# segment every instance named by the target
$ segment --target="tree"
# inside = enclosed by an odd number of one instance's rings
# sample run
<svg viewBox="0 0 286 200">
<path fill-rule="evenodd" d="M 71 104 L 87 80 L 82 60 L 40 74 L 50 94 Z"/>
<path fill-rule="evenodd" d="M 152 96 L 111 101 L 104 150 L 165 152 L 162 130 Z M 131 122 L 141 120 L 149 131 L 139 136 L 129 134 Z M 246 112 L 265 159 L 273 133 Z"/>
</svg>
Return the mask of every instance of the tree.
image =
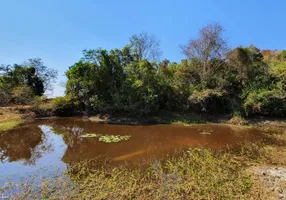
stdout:
<svg viewBox="0 0 286 200">
<path fill-rule="evenodd" d="M 36 70 L 35 68 L 31 66 L 29 67 L 25 67 L 21 65 L 15 64 L 12 66 L 7 66 L 4 72 L 0 78 L 0 81 L 2 85 L 11 90 L 16 87 L 21 86 L 24 84 L 30 87 L 34 93 L 34 95 L 40 96 L 45 92 L 44 87 L 44 83 L 42 79 L 36 74 Z"/>
<path fill-rule="evenodd" d="M 186 46 L 183 46 L 182 49 L 187 58 L 191 60 L 193 64 L 195 64 L 198 69 L 199 67 L 200 73 L 201 84 L 202 90 L 206 88 L 208 78 L 212 76 L 216 71 L 220 67 L 224 64 L 225 55 L 228 50 L 227 41 L 222 37 L 223 28 L 220 24 L 214 23 L 208 25 L 200 30 L 198 39 L 191 39 Z"/>
<path fill-rule="evenodd" d="M 252 45 L 248 47 L 238 47 L 234 49 L 227 54 L 227 59 L 229 66 L 232 70 L 236 70 L 238 74 L 237 79 L 244 82 L 254 78 L 258 76 L 259 75 L 267 73 L 267 66 L 265 62 L 263 60 L 263 55 L 260 50 L 260 49 Z"/>
<path fill-rule="evenodd" d="M 0 95 L 4 99 L 1 104 L 6 104 L 18 98 L 12 98 L 13 95 L 12 92 L 15 88 L 16 93 L 19 93 L 21 86 L 24 91 L 28 91 L 25 87 L 29 87 L 32 93 L 28 92 L 33 96 L 39 96 L 43 95 L 45 91 L 52 88 L 52 83 L 56 78 L 57 74 L 56 70 L 48 68 L 49 67 L 45 66 L 40 58 L 30 59 L 22 64 L 6 65 L 1 65 L 0 68 Z M 24 93 L 20 95 L 21 97 Z"/>
<path fill-rule="evenodd" d="M 46 66 L 44 64 L 41 58 L 32 58 L 34 59 L 29 59 L 22 64 L 23 67 L 26 68 L 34 68 L 35 70 L 35 74 L 38 78 L 38 79 L 42 81 L 44 89 L 44 91 L 51 90 L 53 89 L 52 84 L 56 79 L 57 77 L 57 71 Z"/>
<path fill-rule="evenodd" d="M 135 55 L 136 61 L 138 62 L 144 59 L 146 59 L 150 62 L 161 60 L 160 59 L 162 52 L 160 48 L 160 43 L 158 39 L 155 36 L 151 35 L 150 35 L 146 32 L 141 32 L 143 33 L 133 35 L 130 39 L 130 43 L 129 46 L 131 47 L 132 51 Z"/>
<path fill-rule="evenodd" d="M 68 78 L 66 94 L 77 100 L 85 106 L 86 114 L 90 114 L 91 106 L 98 108 L 103 107 L 103 103 L 105 105 L 112 104 L 113 99 L 112 98 L 113 94 L 118 91 L 122 84 L 124 77 L 122 65 L 126 61 L 124 56 L 120 50 L 116 49 L 110 51 L 110 52 L 100 49 L 95 50 L 85 50 L 83 58 L 72 66 L 69 69 L 66 73 Z"/>
</svg>

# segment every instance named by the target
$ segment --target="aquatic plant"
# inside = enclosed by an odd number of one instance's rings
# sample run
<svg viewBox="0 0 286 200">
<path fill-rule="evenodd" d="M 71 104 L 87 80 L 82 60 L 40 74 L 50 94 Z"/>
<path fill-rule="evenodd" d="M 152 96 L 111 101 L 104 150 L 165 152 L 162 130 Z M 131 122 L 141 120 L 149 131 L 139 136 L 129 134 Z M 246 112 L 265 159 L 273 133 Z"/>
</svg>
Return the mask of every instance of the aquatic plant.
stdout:
<svg viewBox="0 0 286 200">
<path fill-rule="evenodd" d="M 91 138 L 100 137 L 101 135 L 102 134 L 90 133 L 86 133 L 86 134 L 79 136 L 82 138 Z"/>
<path fill-rule="evenodd" d="M 121 141 L 125 141 L 131 138 L 131 136 L 125 135 L 126 136 L 116 135 L 104 135 L 93 133 L 86 133 L 86 134 L 79 136 L 82 138 L 99 138 L 97 139 L 101 142 L 110 143 L 116 143 Z"/>
<path fill-rule="evenodd" d="M 131 136 L 125 135 L 127 136 L 113 135 L 103 135 L 105 136 L 100 136 L 99 139 L 99 141 L 107 143 L 114 143 L 122 141 L 125 141 L 131 138 Z"/>
<path fill-rule="evenodd" d="M 212 129 L 208 128 L 206 129 L 198 129 L 199 133 L 199 134 L 204 135 L 212 135 L 210 134 L 214 131 Z"/>
<path fill-rule="evenodd" d="M 211 135 L 211 132 L 207 130 L 204 130 L 199 133 L 202 135 Z"/>
</svg>

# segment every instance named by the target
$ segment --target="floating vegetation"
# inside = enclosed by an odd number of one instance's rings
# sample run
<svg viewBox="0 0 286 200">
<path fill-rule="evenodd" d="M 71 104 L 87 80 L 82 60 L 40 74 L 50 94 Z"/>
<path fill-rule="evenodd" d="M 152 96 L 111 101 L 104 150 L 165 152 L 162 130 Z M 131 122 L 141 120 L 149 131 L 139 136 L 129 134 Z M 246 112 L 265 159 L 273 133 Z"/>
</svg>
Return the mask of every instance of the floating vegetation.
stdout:
<svg viewBox="0 0 286 200">
<path fill-rule="evenodd" d="M 104 135 L 93 133 L 86 133 L 86 134 L 79 136 L 82 138 L 99 138 L 98 140 L 102 142 L 109 143 L 114 143 L 127 140 L 131 138 L 131 136 L 125 135 L 127 136 L 115 135 Z"/>
<path fill-rule="evenodd" d="M 86 133 L 86 134 L 79 136 L 82 138 L 92 138 L 99 137 L 102 135 L 100 134 L 90 133 Z"/>
<path fill-rule="evenodd" d="M 107 143 L 114 143 L 127 140 L 131 138 L 131 136 L 127 136 L 113 135 L 103 135 L 105 136 L 100 136 L 99 139 L 99 141 Z"/>
<path fill-rule="evenodd" d="M 204 135 L 211 135 L 212 130 L 203 130 L 199 132 L 199 134 Z"/>
</svg>

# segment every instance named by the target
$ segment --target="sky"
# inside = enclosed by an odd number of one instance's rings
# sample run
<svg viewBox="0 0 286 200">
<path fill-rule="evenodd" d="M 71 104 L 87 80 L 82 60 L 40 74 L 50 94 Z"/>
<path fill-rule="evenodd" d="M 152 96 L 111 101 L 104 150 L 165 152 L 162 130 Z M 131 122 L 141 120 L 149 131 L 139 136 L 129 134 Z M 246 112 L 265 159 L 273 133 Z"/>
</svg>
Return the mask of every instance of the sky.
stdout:
<svg viewBox="0 0 286 200">
<path fill-rule="evenodd" d="M 224 35 L 227 39 L 230 47 L 254 45 L 262 49 L 286 49 L 286 31 L 285 20 L 286 0 L 143 0 L 139 1 L 130 0 L 13 0 L 1 0 L 0 5 L 0 64 L 8 64 L 21 63 L 30 58 L 42 58 L 45 65 L 58 71 L 58 80 L 54 85 L 54 91 L 48 95 L 52 97 L 64 95 L 64 88 L 59 84 L 66 80 L 64 73 L 72 65 L 80 59 L 84 49 L 95 49 L 101 47 L 105 49 L 121 48 L 127 44 L 130 36 L 145 31 L 157 37 L 160 41 L 163 52 L 163 58 L 178 62 L 184 57 L 180 49 L 180 45 L 186 44 L 190 38 L 197 38 L 199 29 L 212 22 L 219 22 L 225 29 Z"/>
</svg>

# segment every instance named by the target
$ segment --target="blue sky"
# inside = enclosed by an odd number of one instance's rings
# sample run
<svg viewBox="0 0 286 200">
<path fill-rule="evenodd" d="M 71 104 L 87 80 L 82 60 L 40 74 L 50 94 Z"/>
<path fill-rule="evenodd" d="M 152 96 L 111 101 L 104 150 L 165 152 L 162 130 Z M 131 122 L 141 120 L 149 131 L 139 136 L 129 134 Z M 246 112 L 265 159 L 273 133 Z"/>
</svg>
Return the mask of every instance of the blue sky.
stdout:
<svg viewBox="0 0 286 200">
<path fill-rule="evenodd" d="M 243 46 L 253 44 L 262 49 L 286 49 L 286 31 L 285 20 L 286 0 L 280 0 L 175 0 L 144 0 L 139 1 L 131 0 L 15 0 L 2 0 L 0 4 L 0 64 L 7 64 L 20 63 L 28 58 L 41 57 L 47 66 L 58 70 L 59 75 L 58 82 L 65 81 L 64 73 L 72 64 L 80 59 L 83 49 L 100 47 L 108 49 L 122 47 L 128 42 L 128 38 L 135 33 L 145 31 L 156 36 L 160 40 L 163 53 L 163 58 L 167 58 L 172 61 L 180 61 L 183 57 L 179 46 L 186 43 L 188 39 L 197 36 L 198 29 L 212 22 L 218 22 L 223 25 L 226 31 L 224 36 L 228 39 L 230 47 Z M 52 96 L 58 96 L 63 94 L 64 89 L 57 82 Z"/>
</svg>

